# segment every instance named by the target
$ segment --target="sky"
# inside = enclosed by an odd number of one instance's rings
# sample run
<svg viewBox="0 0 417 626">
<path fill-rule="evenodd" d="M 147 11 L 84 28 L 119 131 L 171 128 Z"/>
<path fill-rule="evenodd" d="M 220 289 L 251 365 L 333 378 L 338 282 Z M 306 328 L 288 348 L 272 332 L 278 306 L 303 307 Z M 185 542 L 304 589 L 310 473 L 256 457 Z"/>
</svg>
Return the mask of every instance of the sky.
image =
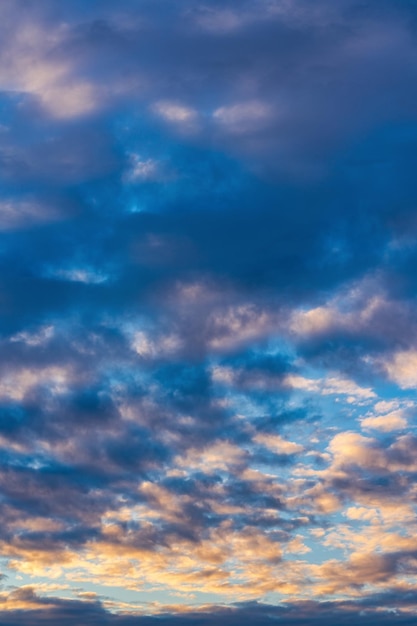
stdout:
<svg viewBox="0 0 417 626">
<path fill-rule="evenodd" d="M 0 623 L 5 626 L 59 624 L 63 626 L 256 626 L 413 625 L 417 618 L 417 176 L 417 1 L 410 0 L 0 0 Z"/>
</svg>

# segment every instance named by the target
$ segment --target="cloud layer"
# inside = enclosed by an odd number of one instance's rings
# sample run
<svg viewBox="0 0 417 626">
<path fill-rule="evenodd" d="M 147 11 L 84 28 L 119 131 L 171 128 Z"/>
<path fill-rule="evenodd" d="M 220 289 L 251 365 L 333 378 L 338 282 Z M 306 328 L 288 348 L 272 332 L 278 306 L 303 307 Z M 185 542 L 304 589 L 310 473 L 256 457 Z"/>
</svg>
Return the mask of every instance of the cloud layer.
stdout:
<svg viewBox="0 0 417 626">
<path fill-rule="evenodd" d="M 412 624 L 416 613 L 417 542 L 416 538 L 417 414 L 416 201 L 416 7 L 413 1 L 299 0 L 190 1 L 136 0 L 109 2 L 3 0 L 0 9 L 0 479 L 1 621 L 5 624 L 152 624 L 271 623 L 279 618 L 295 626 L 309 623 Z"/>
</svg>

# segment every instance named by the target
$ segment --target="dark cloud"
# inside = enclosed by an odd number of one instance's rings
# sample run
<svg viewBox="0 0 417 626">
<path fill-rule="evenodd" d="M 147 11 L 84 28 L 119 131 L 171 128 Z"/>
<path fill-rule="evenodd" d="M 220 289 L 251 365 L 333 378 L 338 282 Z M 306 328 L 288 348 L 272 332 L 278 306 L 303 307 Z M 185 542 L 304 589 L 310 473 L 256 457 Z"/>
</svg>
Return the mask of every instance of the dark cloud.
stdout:
<svg viewBox="0 0 417 626">
<path fill-rule="evenodd" d="M 377 621 L 385 626 L 396 624 L 407 626 L 412 624 L 412 618 L 406 612 L 400 613 L 383 604 L 376 610 L 362 605 L 329 603 L 319 608 L 317 604 L 307 602 L 303 604 L 280 607 L 255 603 L 226 608 L 216 607 L 200 612 L 192 612 L 174 616 L 163 614 L 152 616 L 115 615 L 104 609 L 100 602 L 90 602 L 70 601 L 47 598 L 40 598 L 29 588 L 28 588 L 15 593 L 16 599 L 32 602 L 39 605 L 38 609 L 34 608 L 26 612 L 12 611 L 4 614 L 3 624 L 10 626 L 27 623 L 23 619 L 29 619 L 33 625 L 59 622 L 66 625 L 80 623 L 88 625 L 105 624 L 150 626 L 154 624 L 174 625 L 186 622 L 192 626 L 214 624 L 220 622 L 232 626 L 239 624 L 253 624 L 264 626 L 274 623 L 278 620 L 293 626 L 302 626 L 315 623 L 332 624 L 336 620 L 342 624 L 350 624 L 353 620 L 361 626 L 373 624 Z M 400 596 L 406 607 L 409 602 L 413 603 L 414 599 L 404 594 Z"/>
</svg>

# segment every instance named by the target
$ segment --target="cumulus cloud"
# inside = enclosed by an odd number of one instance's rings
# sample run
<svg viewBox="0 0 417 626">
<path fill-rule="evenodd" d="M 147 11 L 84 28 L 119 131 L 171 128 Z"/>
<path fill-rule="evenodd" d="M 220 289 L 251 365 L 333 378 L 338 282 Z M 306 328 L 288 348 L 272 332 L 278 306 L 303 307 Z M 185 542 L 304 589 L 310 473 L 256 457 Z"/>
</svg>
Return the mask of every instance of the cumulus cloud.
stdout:
<svg viewBox="0 0 417 626">
<path fill-rule="evenodd" d="M 408 423 L 403 411 L 399 410 L 384 415 L 367 417 L 361 420 L 361 424 L 363 428 L 380 430 L 384 432 L 389 432 L 406 428 Z"/>
<path fill-rule="evenodd" d="M 259 433 L 254 437 L 254 441 L 280 454 L 294 454 L 302 452 L 304 448 L 302 445 L 284 439 L 278 435 L 273 436 L 269 436 L 264 434 Z"/>
<path fill-rule="evenodd" d="M 393 356 L 384 366 L 390 379 L 399 385 L 403 389 L 414 388 L 417 381 L 416 375 L 417 357 L 417 352 L 413 350 L 409 350 L 405 351 L 401 351 L 394 354 Z"/>
</svg>

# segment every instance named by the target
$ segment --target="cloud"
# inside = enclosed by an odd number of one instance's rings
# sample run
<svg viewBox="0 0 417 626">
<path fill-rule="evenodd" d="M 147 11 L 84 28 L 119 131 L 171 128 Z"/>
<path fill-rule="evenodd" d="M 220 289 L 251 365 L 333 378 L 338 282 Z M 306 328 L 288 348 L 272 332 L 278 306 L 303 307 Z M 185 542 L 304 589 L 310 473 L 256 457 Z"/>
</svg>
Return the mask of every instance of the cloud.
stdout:
<svg viewBox="0 0 417 626">
<path fill-rule="evenodd" d="M 59 119 L 69 119 L 91 113 L 97 107 L 97 100 L 94 87 L 91 83 L 77 78 L 69 59 L 63 59 L 58 53 L 60 45 L 65 37 L 65 28 L 55 27 L 52 31 L 41 24 L 28 20 L 25 24 L 21 24 L 17 36 L 11 39 L 7 38 L 4 44 L 7 48 L 7 62 L 0 69 L 0 80 L 6 90 L 32 95 L 48 113 Z"/>
<path fill-rule="evenodd" d="M 303 451 L 303 446 L 294 442 L 289 441 L 285 440 L 278 435 L 274 436 L 269 436 L 261 433 L 254 436 L 254 441 L 279 454 L 294 454 L 299 453 Z"/>
<path fill-rule="evenodd" d="M 403 389 L 413 388 L 416 383 L 416 378 L 417 352 L 411 350 L 406 351 L 401 351 L 394 354 L 391 360 L 383 365 L 384 366 L 390 379 L 399 385 Z"/>
<path fill-rule="evenodd" d="M 158 116 L 168 123 L 172 124 L 182 130 L 193 130 L 198 119 L 197 111 L 193 108 L 180 103 L 167 101 L 159 101 L 152 105 L 151 110 Z"/>
<path fill-rule="evenodd" d="M 284 384 L 294 389 L 306 390 L 307 392 L 319 393 L 323 395 L 331 395 L 340 394 L 347 395 L 359 401 L 361 400 L 366 401 L 376 397 L 376 395 L 371 388 L 362 388 L 353 381 L 336 376 L 331 376 L 323 380 L 308 379 L 296 374 L 288 374 L 284 379 Z"/>
<path fill-rule="evenodd" d="M 362 419 L 361 422 L 362 427 L 366 429 L 373 429 L 380 430 L 384 432 L 389 432 L 406 428 L 408 423 L 403 411 L 400 410 L 378 416 L 372 416 Z"/>
<path fill-rule="evenodd" d="M 0 230 L 7 231 L 33 227 L 33 225 L 47 221 L 54 221 L 58 216 L 56 212 L 53 208 L 43 206 L 39 203 L 28 200 L 15 200 L 11 199 L 0 202 Z"/>
<path fill-rule="evenodd" d="M 57 620 L 66 626 L 71 626 L 80 620 L 91 626 L 102 624 L 130 626 L 134 624 L 149 626 L 158 623 L 168 626 L 175 626 L 180 623 L 212 625 L 220 620 L 228 626 L 253 623 L 265 626 L 275 623 L 277 619 L 284 619 L 293 626 L 302 626 L 308 619 L 311 624 L 319 623 L 330 624 L 337 620 L 343 625 L 351 623 L 352 618 L 360 626 L 366 626 L 376 621 L 384 626 L 389 626 L 394 622 L 404 626 L 411 626 L 415 616 L 408 614 L 408 608 L 412 603 L 412 599 L 406 592 L 384 598 L 375 596 L 375 605 L 380 602 L 380 609 L 360 603 L 328 603 L 324 608 L 313 602 L 290 604 L 280 607 L 256 602 L 227 607 L 206 605 L 190 611 L 181 611 L 176 615 L 161 612 L 158 616 L 142 614 L 138 616 L 129 615 L 129 605 L 124 615 L 118 615 L 105 608 L 109 602 L 99 601 L 60 600 L 50 597 L 39 597 L 30 587 L 21 594 L 21 599 L 10 597 L 10 610 L 4 612 L 4 623 L 13 626 L 24 624 L 23 620 L 29 617 L 35 626 Z M 401 600 L 405 610 L 401 612 L 393 612 L 389 602 Z M 26 613 L 12 608 L 13 604 L 18 607 L 19 602 L 28 608 Z"/>
<path fill-rule="evenodd" d="M 416 227 L 415 8 L 411 1 L 370 3 L 293 0 L 193 1 L 100 3 L 5 0 L 0 5 L 0 182 L 0 423 L 1 551 L 4 558 L 1 623 L 189 624 L 352 623 L 410 624 L 415 620 L 416 498 L 417 434 L 414 425 L 417 329 L 415 302 Z"/>
<path fill-rule="evenodd" d="M 223 126 L 226 132 L 239 133 L 252 132 L 263 125 L 267 123 L 272 113 L 268 105 L 262 103 L 257 101 L 248 101 L 250 102 L 240 103 L 228 106 L 220 107 L 214 111 L 213 116 L 216 121 Z"/>
</svg>

